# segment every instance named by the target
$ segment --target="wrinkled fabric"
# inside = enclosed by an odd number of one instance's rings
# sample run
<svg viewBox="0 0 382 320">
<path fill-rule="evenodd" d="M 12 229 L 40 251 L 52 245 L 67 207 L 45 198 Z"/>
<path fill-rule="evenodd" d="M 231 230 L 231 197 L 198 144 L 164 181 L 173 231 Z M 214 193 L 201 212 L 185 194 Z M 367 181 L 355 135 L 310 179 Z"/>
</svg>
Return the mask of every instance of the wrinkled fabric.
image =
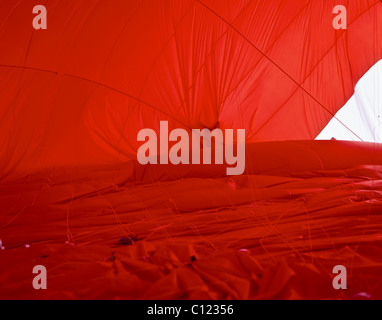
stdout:
<svg viewBox="0 0 382 320">
<path fill-rule="evenodd" d="M 316 299 L 356 299 L 366 295 L 372 299 L 381 299 L 382 249 L 382 147 L 378 145 L 350 142 L 326 141 L 261 142 L 248 146 L 247 171 L 243 176 L 225 177 L 223 167 L 201 166 L 197 169 L 193 166 L 159 166 L 143 167 L 133 163 L 119 167 L 101 167 L 50 172 L 49 176 L 37 175 L 1 185 L 0 206 L 4 208 L 0 217 L 0 232 L 5 250 L 0 251 L 0 298 L 57 299 Z M 41 264 L 47 267 L 49 289 L 36 291 L 31 287 L 32 267 Z M 334 265 L 345 265 L 348 271 L 348 290 L 334 290 L 332 284 Z M 176 172 L 184 178 L 177 177 Z"/>
<path fill-rule="evenodd" d="M 346 0 L 348 30 L 335 30 L 332 25 L 335 0 L 148 0 L 134 1 L 42 0 L 38 3 L 47 7 L 48 30 L 34 30 L 31 25 L 35 0 L 0 0 L 0 239 L 4 250 L 0 250 L 0 299 L 355 299 L 361 297 L 381 299 L 382 148 L 378 144 L 312 141 L 353 94 L 355 84 L 382 56 L 382 4 L 380 0 Z M 158 133 L 160 121 L 168 121 L 169 129 L 246 129 L 246 169 L 242 176 L 226 177 L 226 165 L 141 165 L 137 163 L 138 131 L 149 127 Z M 332 285 L 333 267 L 339 263 L 348 267 L 348 291 L 335 291 Z M 48 290 L 34 290 L 32 268 L 43 264 L 48 270 Z"/>
<path fill-rule="evenodd" d="M 53 167 L 116 164 L 136 158 L 138 131 L 144 128 L 159 129 L 159 121 L 168 121 L 170 130 L 175 128 L 194 129 L 211 128 L 246 129 L 247 142 L 314 139 L 352 95 L 357 81 L 378 61 L 382 59 L 382 42 L 378 37 L 382 28 L 382 3 L 378 0 L 358 0 L 346 1 L 348 30 L 334 30 L 333 25 L 335 0 L 263 0 L 259 1 L 215 0 L 106 1 L 66 0 L 43 0 L 38 3 L 46 6 L 48 13 L 48 30 L 34 30 L 31 25 L 34 0 L 13 1 L 1 0 L 0 5 L 0 179 L 13 179 L 27 172 L 48 170 Z"/>
</svg>

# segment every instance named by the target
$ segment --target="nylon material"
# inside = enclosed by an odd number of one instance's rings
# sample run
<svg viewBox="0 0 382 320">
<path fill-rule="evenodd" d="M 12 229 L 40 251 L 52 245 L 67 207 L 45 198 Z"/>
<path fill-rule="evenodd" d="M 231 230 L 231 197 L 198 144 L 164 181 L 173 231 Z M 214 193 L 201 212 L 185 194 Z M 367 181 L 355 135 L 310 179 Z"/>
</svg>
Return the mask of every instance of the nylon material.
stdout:
<svg viewBox="0 0 382 320">
<path fill-rule="evenodd" d="M 109 88 L 147 104 L 157 119 L 169 116 L 177 120 L 180 126 L 199 128 L 219 126 L 223 128 L 246 128 L 248 141 L 313 138 L 324 128 L 329 116 L 313 109 L 324 107 L 334 114 L 351 95 L 352 85 L 382 53 L 375 41 L 377 34 L 375 26 L 379 24 L 381 6 L 374 1 L 351 4 L 348 32 L 337 32 L 332 28 L 329 3 L 295 3 L 290 5 L 286 2 L 226 3 L 220 6 L 218 2 L 199 3 L 192 1 L 180 4 L 159 2 L 153 6 L 145 1 L 139 4 L 134 2 L 128 3 L 118 1 L 115 6 L 107 6 L 101 2 L 88 6 L 83 2 L 76 2 L 71 9 L 61 1 L 48 4 L 52 19 L 52 27 L 44 33 L 34 33 L 29 51 L 25 45 L 30 39 L 32 33 L 20 33 L 26 21 L 16 28 L 11 27 L 14 20 L 24 21 L 27 3 L 3 11 L 7 15 L 3 20 L 0 44 L 8 44 L 8 48 L 0 51 L 0 65 L 23 66 L 27 51 L 27 67 L 75 77 Z M 104 128 L 98 124 L 99 132 L 94 134 L 109 141 L 100 142 L 97 137 L 86 150 L 90 154 L 98 154 L 100 163 L 116 158 L 116 154 L 124 154 L 120 161 L 133 154 L 137 127 L 133 131 L 125 130 L 122 144 L 112 141 L 118 134 L 105 135 L 122 114 L 108 111 L 109 119 Z M 66 152 L 63 160 L 50 144 L 35 149 L 32 144 L 23 158 L 38 157 L 38 152 L 32 156 L 32 150 L 45 150 L 46 154 L 57 154 L 56 160 L 40 158 L 41 163 L 62 164 L 95 163 L 96 159 L 87 155 L 78 156 L 79 145 L 70 148 L 69 142 L 78 143 L 70 137 L 59 142 Z M 80 100 L 79 107 L 83 108 L 90 93 L 82 93 L 69 88 L 59 91 Z M 299 82 L 309 75 L 302 85 L 322 106 L 306 97 L 294 93 L 296 89 L 292 79 Z M 38 135 L 57 136 L 56 131 L 67 132 L 61 119 Z M 16 157 L 13 161 L 19 164 L 7 173 L 17 169 L 26 172 L 26 161 Z M 29 132 L 19 127 L 18 137 L 29 140 Z M 43 91 L 45 82 L 36 78 L 36 90 Z M 18 110 L 30 109 L 31 105 L 25 101 L 17 106 Z M 272 63 L 248 43 L 246 39 L 271 58 Z M 78 124 L 87 123 L 83 113 L 78 113 Z M 111 23 L 104 26 L 98 23 L 101 16 Z M 122 113 L 127 118 L 122 121 L 127 124 L 132 119 L 129 113 Z M 28 170 L 40 170 L 37 164 L 28 166 Z M 18 94 L 16 85 L 9 95 Z M 106 96 L 115 94 L 106 92 L 104 101 L 111 101 Z M 54 92 L 57 101 L 64 99 Z M 296 129 L 291 129 L 291 123 L 297 123 Z M 222 18 L 240 32 L 233 30 Z M 111 150 L 104 145 L 115 145 Z M 119 106 L 108 105 L 111 110 Z M 278 67 L 287 73 L 282 74 Z M 122 11 L 129 12 L 126 17 Z M 71 117 L 69 113 L 62 118 Z M 364 37 L 363 32 L 371 36 Z"/>
<path fill-rule="evenodd" d="M 334 1 L 295 1 L 291 0 L 231 1 L 204 0 L 123 1 L 47 0 L 40 2 L 48 8 L 48 30 L 33 31 L 31 23 L 33 0 L 13 1 L 0 0 L 0 236 L 2 244 L 0 271 L 0 298 L 24 298 L 231 299 L 353 298 L 363 292 L 372 298 L 380 298 L 381 254 L 382 152 L 380 144 L 336 141 L 312 141 L 328 122 L 337 124 L 344 134 L 363 137 L 341 114 L 346 113 L 342 107 L 352 94 L 356 83 L 382 56 L 379 34 L 382 23 L 382 4 L 376 0 L 355 0 L 348 2 L 348 31 L 335 31 L 332 25 Z M 226 177 L 227 165 L 141 165 L 136 161 L 139 129 L 150 128 L 159 133 L 159 121 L 168 121 L 170 129 L 246 129 L 246 169 L 242 176 Z M 356 89 L 357 113 L 368 133 L 377 134 L 377 98 L 365 98 L 366 91 Z M 30 273 L 37 260 L 49 270 L 49 290 L 36 292 L 31 286 Z M 335 264 L 348 265 L 350 288 L 345 292 L 333 291 L 331 270 Z"/>
<path fill-rule="evenodd" d="M 382 138 L 380 134 L 381 123 L 380 119 L 382 98 L 379 91 L 380 83 L 380 75 L 382 62 L 379 61 L 364 75 L 358 83 L 355 89 L 355 93 L 344 106 L 336 113 L 336 117 L 330 121 L 318 136 L 317 139 L 330 139 L 333 137 L 337 139 L 359 141 L 380 142 Z M 348 127 L 352 129 L 352 131 L 345 130 L 341 128 L 342 124 L 338 122 L 340 121 Z"/>
<path fill-rule="evenodd" d="M 36 297 L 35 291 L 30 288 L 30 277 L 21 277 L 17 283 L 12 282 L 12 278 L 29 270 L 38 256 L 48 268 L 55 267 L 49 282 L 51 290 L 37 292 L 39 298 L 61 297 L 67 299 L 89 298 L 168 299 L 192 298 L 221 299 L 267 299 L 336 298 L 349 299 L 361 291 L 376 299 L 380 298 L 380 291 L 376 285 L 380 275 L 381 262 L 380 258 L 381 192 L 374 190 L 381 185 L 381 157 L 375 156 L 376 163 L 370 162 L 369 157 L 381 153 L 373 145 L 330 141 L 320 142 L 276 142 L 257 144 L 250 154 L 251 161 L 258 161 L 256 175 L 250 174 L 229 179 L 212 175 L 210 170 L 201 167 L 200 177 L 189 171 L 189 179 L 158 180 L 159 175 L 147 174 L 146 185 L 136 185 L 137 175 L 130 172 L 133 184 L 127 184 L 125 179 L 130 169 L 113 167 L 61 172 L 51 176 L 10 182 L 1 186 L 0 201 L 4 209 L 0 221 L 3 243 L 12 249 L 2 252 L 0 297 L 7 299 L 14 296 L 27 298 Z M 351 265 L 352 288 L 342 293 L 332 292 L 330 271 L 333 264 Z M 117 234 L 137 234 L 139 240 L 133 245 L 119 246 Z M 66 219 L 68 210 L 70 232 L 75 245 L 60 244 L 66 239 Z M 67 270 L 68 261 L 75 261 L 77 267 Z M 93 284 L 84 286 L 84 279 L 94 279 Z M 252 155 L 260 152 L 265 156 L 258 159 Z M 23 248 L 24 243 L 31 243 L 30 249 Z M 270 160 L 279 161 L 279 166 L 271 164 Z M 190 256 L 194 256 L 196 260 L 190 263 Z M 33 224 L 34 228 L 22 228 Z M 296 158 L 302 162 L 289 161 Z M 284 167 L 287 162 L 293 167 Z M 101 283 L 107 290 L 100 289 Z"/>
</svg>

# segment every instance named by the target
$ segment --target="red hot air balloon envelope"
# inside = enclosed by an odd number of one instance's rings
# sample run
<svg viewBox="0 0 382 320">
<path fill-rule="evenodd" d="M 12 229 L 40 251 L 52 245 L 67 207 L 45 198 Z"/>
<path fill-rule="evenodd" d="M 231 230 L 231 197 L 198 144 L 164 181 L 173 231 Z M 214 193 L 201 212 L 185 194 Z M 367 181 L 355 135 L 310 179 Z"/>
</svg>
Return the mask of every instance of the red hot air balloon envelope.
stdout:
<svg viewBox="0 0 382 320">
<path fill-rule="evenodd" d="M 261 0 L 103 1 L 67 0 L 41 0 L 38 4 L 47 8 L 47 29 L 36 30 L 32 27 L 34 0 L 13 1 L 0 0 L 0 258 L 0 298 L 5 299 L 322 299 L 381 299 L 382 251 L 382 149 L 380 144 L 361 136 L 357 125 L 338 114 L 353 95 L 357 83 L 382 57 L 382 3 L 378 0 L 328 1 Z M 245 173 L 227 177 L 225 164 L 174 164 L 142 165 L 137 161 L 138 131 L 148 128 L 159 134 L 161 121 L 167 121 L 170 129 L 246 130 Z M 374 115 L 366 122 L 374 133 L 381 107 L 369 99 L 367 104 L 356 104 L 361 115 Z M 337 138 L 331 141 L 314 141 L 331 122 L 360 141 L 341 141 L 344 137 L 329 133 L 324 139 Z M 48 290 L 34 290 L 32 270 L 37 264 L 47 268 Z M 348 288 L 338 290 L 333 286 L 334 266 L 346 266 Z M 337 5 L 346 5 L 347 29 L 335 30 L 333 8 Z"/>
</svg>

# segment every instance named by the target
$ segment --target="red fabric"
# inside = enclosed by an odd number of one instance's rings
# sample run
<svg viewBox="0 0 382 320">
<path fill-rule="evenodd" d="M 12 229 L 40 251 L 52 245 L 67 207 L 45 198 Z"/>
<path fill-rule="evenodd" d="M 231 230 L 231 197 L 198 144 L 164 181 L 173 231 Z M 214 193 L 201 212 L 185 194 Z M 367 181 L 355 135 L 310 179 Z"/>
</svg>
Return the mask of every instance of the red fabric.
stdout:
<svg viewBox="0 0 382 320">
<path fill-rule="evenodd" d="M 168 119 L 170 129 L 225 128 L 246 129 L 248 142 L 269 140 L 314 139 L 353 93 L 354 86 L 361 76 L 382 57 L 382 43 L 377 37 L 382 27 L 382 3 L 378 0 L 345 1 L 348 14 L 348 30 L 335 30 L 332 25 L 334 7 L 339 1 L 307 1 L 283 0 L 239 1 L 235 0 L 129 1 L 122 0 L 89 2 L 85 0 L 40 1 L 48 10 L 48 30 L 35 30 L 31 27 L 33 0 L 15 2 L 4 0 L 0 2 L 0 98 L 0 173 L 4 180 L 27 172 L 44 170 L 59 166 L 121 163 L 136 158 L 138 131 L 143 128 L 159 129 L 159 121 Z"/>
<path fill-rule="evenodd" d="M 367 293 L 372 299 L 381 299 L 382 241 L 382 148 L 373 144 L 351 143 L 332 141 L 260 143 L 248 146 L 247 172 L 244 176 L 226 177 L 224 167 L 192 166 L 175 167 L 162 165 L 145 167 L 133 163 L 118 167 L 101 167 L 51 172 L 49 176 L 41 175 L 2 184 L 0 202 L 3 209 L 0 222 L 3 243 L 7 249 L 1 252 L 0 277 L 0 298 L 52 298 L 205 299 L 301 299 L 328 298 L 355 299 L 359 293 Z M 48 290 L 35 291 L 31 285 L 31 269 L 39 263 L 48 268 Z M 337 291 L 332 288 L 332 269 L 337 263 L 348 267 L 348 290 Z M 136 237 L 135 244 L 121 243 L 120 238 Z"/>
<path fill-rule="evenodd" d="M 333 8 L 340 0 L 241 0 L 182 0 L 134 1 L 40 0 L 48 9 L 48 30 L 34 30 L 31 25 L 36 0 L 0 1 L 0 237 L 6 250 L 0 250 L 0 298 L 81 298 L 178 299 L 355 298 L 361 291 L 373 298 L 381 298 L 381 199 L 382 151 L 379 145 L 338 142 L 288 141 L 283 140 L 313 140 L 353 93 L 354 86 L 370 67 L 382 58 L 382 43 L 378 37 L 382 28 L 382 3 L 378 0 L 344 0 L 348 14 L 348 29 L 336 31 L 332 26 Z M 227 177 L 223 166 L 143 166 L 136 164 L 137 132 L 144 128 L 159 129 L 159 121 L 168 121 L 170 129 L 226 128 L 246 129 L 246 172 L 243 176 Z M 337 292 L 332 287 L 332 268 L 337 264 L 348 266 L 349 290 Z M 32 267 L 40 263 L 48 268 L 48 291 L 32 289 Z"/>
</svg>

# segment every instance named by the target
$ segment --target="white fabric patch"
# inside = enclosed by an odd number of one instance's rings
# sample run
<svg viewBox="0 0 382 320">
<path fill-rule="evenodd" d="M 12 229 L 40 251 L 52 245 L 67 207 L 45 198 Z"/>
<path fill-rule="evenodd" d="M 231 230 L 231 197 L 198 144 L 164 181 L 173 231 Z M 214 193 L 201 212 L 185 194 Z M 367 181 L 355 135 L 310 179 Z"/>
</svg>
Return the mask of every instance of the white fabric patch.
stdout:
<svg viewBox="0 0 382 320">
<path fill-rule="evenodd" d="M 336 113 L 335 117 L 327 125 L 317 137 L 316 140 L 329 140 L 333 138 L 340 140 L 360 141 L 371 142 L 382 142 L 382 59 L 377 63 L 360 79 L 355 88 L 355 93 L 344 106 Z"/>
</svg>

